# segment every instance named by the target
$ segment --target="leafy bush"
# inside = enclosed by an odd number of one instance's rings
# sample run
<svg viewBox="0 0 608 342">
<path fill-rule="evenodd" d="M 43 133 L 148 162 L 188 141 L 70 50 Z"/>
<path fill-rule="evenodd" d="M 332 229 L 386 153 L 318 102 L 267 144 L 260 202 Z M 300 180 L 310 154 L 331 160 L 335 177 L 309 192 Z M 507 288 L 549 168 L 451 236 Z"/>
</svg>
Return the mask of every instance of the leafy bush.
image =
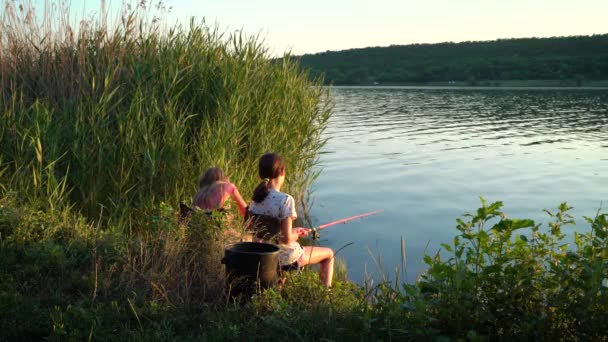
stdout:
<svg viewBox="0 0 608 342">
<path fill-rule="evenodd" d="M 429 268 L 420 281 L 419 286 L 426 303 L 428 312 L 434 319 L 434 325 L 438 330 L 451 336 L 465 336 L 469 330 L 492 338 L 509 337 L 546 338 L 553 335 L 557 338 L 582 338 L 587 339 L 608 338 L 601 322 L 608 318 L 608 248 L 606 214 L 598 214 L 595 219 L 585 218 L 591 225 L 591 231 L 583 234 L 575 233 L 574 249 L 565 241 L 560 229 L 565 225 L 574 223 L 567 211 L 571 209 L 563 202 L 556 213 L 547 212 L 555 220 L 549 223 L 549 230 L 544 232 L 531 220 L 510 219 L 501 211 L 502 203 L 498 202 L 488 205 L 482 200 L 482 207 L 473 215 L 465 215 L 466 221 L 459 218 L 457 228 L 460 234 L 455 237 L 451 245 L 442 245 L 450 257 L 444 261 L 441 253 L 424 257 Z"/>
<path fill-rule="evenodd" d="M 49 319 L 49 310 L 55 306 L 78 304 L 93 300 L 100 293 L 115 293 L 111 270 L 121 252 L 119 240 L 115 240 L 113 234 L 99 231 L 68 210 L 47 212 L 26 206 L 20 206 L 5 196 L 0 203 L 0 225 L 2 232 L 0 243 L 0 325 L 3 338 L 12 339 L 18 338 L 35 339 L 47 336 L 53 327 Z"/>
</svg>

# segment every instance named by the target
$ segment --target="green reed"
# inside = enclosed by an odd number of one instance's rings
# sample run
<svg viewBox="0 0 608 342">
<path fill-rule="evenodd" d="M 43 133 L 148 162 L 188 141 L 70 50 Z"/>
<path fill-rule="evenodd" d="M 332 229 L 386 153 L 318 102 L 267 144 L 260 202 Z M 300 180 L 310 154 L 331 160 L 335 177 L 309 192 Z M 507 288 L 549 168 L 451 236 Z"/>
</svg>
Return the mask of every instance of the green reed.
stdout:
<svg viewBox="0 0 608 342">
<path fill-rule="evenodd" d="M 285 157 L 288 167 L 288 188 L 295 194 L 304 194 L 314 175 L 312 170 L 323 142 L 320 136 L 329 115 L 329 103 L 323 100 L 326 94 L 319 81 L 311 81 L 288 56 L 274 63 L 266 48 L 257 37 L 247 37 L 239 33 L 226 34 L 195 20 L 167 29 L 141 11 L 126 12 L 116 24 L 109 24 L 103 20 L 84 22 L 77 32 L 68 24 L 67 12 L 36 20 L 30 10 L 8 1 L 1 14 L 0 41 L 0 147 L 2 183 L 24 194 L 29 201 L 48 207 L 74 206 L 90 218 L 108 217 L 125 223 L 161 201 L 176 204 L 188 200 L 196 190 L 197 177 L 209 166 L 221 166 L 247 197 L 257 183 L 257 158 L 266 151 L 277 151 Z"/>
</svg>

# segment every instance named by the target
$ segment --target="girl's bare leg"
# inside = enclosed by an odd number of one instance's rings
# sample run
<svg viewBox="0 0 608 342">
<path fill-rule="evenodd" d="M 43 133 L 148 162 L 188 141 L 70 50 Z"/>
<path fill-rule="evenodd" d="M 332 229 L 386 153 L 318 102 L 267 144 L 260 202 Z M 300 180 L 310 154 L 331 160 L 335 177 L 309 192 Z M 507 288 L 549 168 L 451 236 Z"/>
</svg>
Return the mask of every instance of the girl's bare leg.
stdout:
<svg viewBox="0 0 608 342">
<path fill-rule="evenodd" d="M 325 285 L 329 287 L 332 283 L 334 264 L 334 254 L 332 248 L 323 247 L 303 246 L 304 253 L 301 259 L 301 265 L 313 264 L 320 263 L 320 276 L 321 280 Z"/>
</svg>

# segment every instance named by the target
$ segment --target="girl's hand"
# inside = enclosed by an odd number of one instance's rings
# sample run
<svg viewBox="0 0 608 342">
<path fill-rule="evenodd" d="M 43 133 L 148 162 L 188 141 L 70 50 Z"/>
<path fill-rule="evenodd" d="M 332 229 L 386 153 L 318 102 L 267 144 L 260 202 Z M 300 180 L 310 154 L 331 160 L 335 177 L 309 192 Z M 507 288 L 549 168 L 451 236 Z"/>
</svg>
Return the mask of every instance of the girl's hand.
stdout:
<svg viewBox="0 0 608 342">
<path fill-rule="evenodd" d="M 300 237 L 308 235 L 311 231 L 311 229 L 307 228 L 298 227 L 296 228 L 295 229 L 296 232 Z"/>
</svg>

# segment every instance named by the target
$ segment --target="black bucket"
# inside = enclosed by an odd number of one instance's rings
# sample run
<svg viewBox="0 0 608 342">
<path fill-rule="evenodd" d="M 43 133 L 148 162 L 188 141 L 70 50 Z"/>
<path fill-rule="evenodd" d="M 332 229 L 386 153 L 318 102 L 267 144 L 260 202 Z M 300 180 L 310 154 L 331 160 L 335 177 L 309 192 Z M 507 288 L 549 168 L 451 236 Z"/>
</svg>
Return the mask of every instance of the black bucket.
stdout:
<svg viewBox="0 0 608 342">
<path fill-rule="evenodd" d="M 235 297 L 241 295 L 249 298 L 255 293 L 260 290 L 275 286 L 278 279 L 278 260 L 279 246 L 272 244 L 248 242 L 244 242 L 231 245 L 226 248 L 222 261 L 225 265 L 227 280 L 227 292 L 230 297 Z"/>
</svg>

